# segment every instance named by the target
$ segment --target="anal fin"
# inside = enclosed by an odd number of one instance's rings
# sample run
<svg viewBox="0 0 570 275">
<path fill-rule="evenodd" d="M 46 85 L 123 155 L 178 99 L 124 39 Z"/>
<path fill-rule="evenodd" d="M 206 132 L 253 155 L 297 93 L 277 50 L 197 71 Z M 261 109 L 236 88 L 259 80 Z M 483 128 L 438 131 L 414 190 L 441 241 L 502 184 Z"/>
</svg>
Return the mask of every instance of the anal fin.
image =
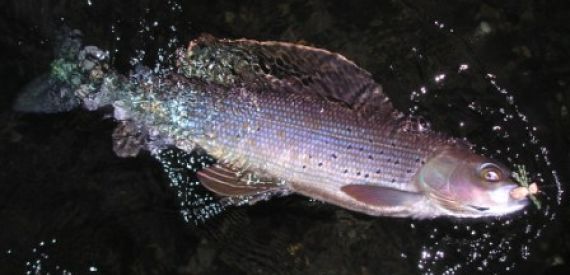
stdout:
<svg viewBox="0 0 570 275">
<path fill-rule="evenodd" d="M 233 169 L 217 164 L 215 164 L 210 167 L 204 169 L 198 172 L 197 175 L 200 181 L 206 188 L 215 193 L 222 196 L 236 196 L 253 195 L 260 192 L 264 192 L 277 187 L 277 185 L 270 180 L 259 179 L 256 181 L 250 178 L 255 177 L 250 174 L 245 175 Z"/>
<path fill-rule="evenodd" d="M 232 204 L 240 205 L 245 203 L 252 204 L 258 201 L 268 199 L 274 195 L 284 195 L 288 193 L 287 189 L 283 187 L 281 183 L 275 179 L 263 178 L 247 171 L 239 171 L 220 164 L 215 164 L 196 173 L 198 178 L 204 187 L 218 195 L 223 197 L 227 201 L 232 201 Z"/>
<path fill-rule="evenodd" d="M 163 170 L 168 176 L 171 188 L 175 190 L 180 201 L 180 210 L 185 220 L 199 224 L 221 213 L 226 207 L 250 204 L 276 196 L 286 195 L 291 192 L 278 181 L 259 177 L 253 173 L 246 171 L 241 172 L 220 164 L 215 164 L 215 160 L 205 153 L 198 150 L 189 153 L 177 148 L 167 148 L 152 154 L 161 163 Z"/>
</svg>

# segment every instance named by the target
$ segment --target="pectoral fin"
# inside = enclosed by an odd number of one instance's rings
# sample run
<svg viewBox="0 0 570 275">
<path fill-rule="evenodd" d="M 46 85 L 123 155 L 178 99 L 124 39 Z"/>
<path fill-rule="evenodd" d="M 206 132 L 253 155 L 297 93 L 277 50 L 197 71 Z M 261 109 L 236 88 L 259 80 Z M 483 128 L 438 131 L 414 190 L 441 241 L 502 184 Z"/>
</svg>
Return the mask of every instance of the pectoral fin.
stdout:
<svg viewBox="0 0 570 275">
<path fill-rule="evenodd" d="M 341 187 L 341 191 L 360 202 L 382 207 L 395 207 L 409 205 L 413 204 L 419 201 L 423 198 L 423 194 L 419 193 L 404 191 L 391 188 L 371 185 L 352 184 Z"/>
</svg>

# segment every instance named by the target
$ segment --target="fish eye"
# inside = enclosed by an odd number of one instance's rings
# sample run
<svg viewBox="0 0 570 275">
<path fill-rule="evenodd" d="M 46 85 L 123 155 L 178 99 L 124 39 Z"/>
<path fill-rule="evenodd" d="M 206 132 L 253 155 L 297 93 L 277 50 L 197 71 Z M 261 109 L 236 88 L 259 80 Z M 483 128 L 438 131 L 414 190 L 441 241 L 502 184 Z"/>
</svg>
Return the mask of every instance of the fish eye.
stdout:
<svg viewBox="0 0 570 275">
<path fill-rule="evenodd" d="M 497 166 L 496 167 L 492 165 L 485 165 L 481 170 L 481 177 L 487 181 L 490 182 L 496 182 L 500 181 L 501 177 L 501 173 Z"/>
</svg>

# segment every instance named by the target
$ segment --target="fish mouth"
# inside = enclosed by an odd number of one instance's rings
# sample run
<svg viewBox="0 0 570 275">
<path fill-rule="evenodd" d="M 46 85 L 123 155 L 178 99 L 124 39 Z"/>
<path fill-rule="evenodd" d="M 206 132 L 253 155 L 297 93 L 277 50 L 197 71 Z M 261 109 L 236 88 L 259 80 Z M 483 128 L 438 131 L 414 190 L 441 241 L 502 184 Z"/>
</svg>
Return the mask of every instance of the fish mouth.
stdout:
<svg viewBox="0 0 570 275">
<path fill-rule="evenodd" d="M 527 198 L 523 200 L 510 202 L 509 204 L 501 206 L 494 207 L 490 207 L 470 204 L 465 206 L 470 209 L 474 212 L 482 216 L 498 216 L 510 214 L 518 211 L 524 208 L 528 205 L 529 201 Z"/>
<path fill-rule="evenodd" d="M 471 218 L 501 216 L 508 215 L 521 210 L 529 204 L 529 199 L 527 198 L 519 200 L 510 199 L 507 191 L 505 194 L 505 190 L 511 190 L 513 186 L 507 186 L 502 190 L 498 190 L 497 195 L 501 195 L 503 198 L 502 202 L 494 203 L 490 203 L 490 205 L 481 204 L 465 203 L 453 199 L 447 198 L 435 192 L 428 193 L 428 197 L 437 203 L 438 206 L 444 209 L 449 215 L 458 217 Z"/>
<path fill-rule="evenodd" d="M 491 209 L 489 208 L 491 207 L 486 207 L 474 205 L 469 204 L 466 206 L 477 211 L 481 212 L 485 212 Z"/>
<path fill-rule="evenodd" d="M 479 215 L 488 216 L 498 216 L 510 214 L 518 211 L 526 207 L 529 203 L 529 198 L 515 199 L 510 195 L 512 190 L 519 187 L 518 185 L 510 183 L 506 183 L 505 185 L 493 191 L 489 192 L 492 203 L 489 205 L 471 204 L 467 204 L 466 207 L 475 213 Z"/>
</svg>

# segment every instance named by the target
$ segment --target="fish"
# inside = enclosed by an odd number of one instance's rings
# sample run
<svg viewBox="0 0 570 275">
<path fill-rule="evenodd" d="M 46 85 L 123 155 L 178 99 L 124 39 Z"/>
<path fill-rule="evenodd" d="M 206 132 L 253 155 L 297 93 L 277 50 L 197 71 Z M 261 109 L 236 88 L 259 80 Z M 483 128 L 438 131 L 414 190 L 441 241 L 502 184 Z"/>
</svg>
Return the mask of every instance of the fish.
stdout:
<svg viewBox="0 0 570 275">
<path fill-rule="evenodd" d="M 94 46 L 82 46 L 80 31 L 71 31 L 61 40 L 51 71 L 29 84 L 15 101 L 14 110 L 25 112 L 55 113 L 82 107 L 88 110 L 110 109 L 118 125 L 112 135 L 114 152 L 121 157 L 133 157 L 146 150 L 159 161 L 182 201 L 183 215 L 187 220 L 204 221 L 222 212 L 230 206 L 250 205 L 276 197 L 297 194 L 371 216 L 404 217 L 419 219 L 431 219 L 440 217 L 463 218 L 481 218 L 508 215 L 528 206 L 528 199 L 513 179 L 511 170 L 500 162 L 476 153 L 468 142 L 434 130 L 421 118 L 398 111 L 371 74 L 343 56 L 327 50 L 294 43 L 243 39 L 220 39 L 204 33 L 176 51 L 174 67 L 169 71 L 158 73 L 144 66 L 137 66 L 128 74 L 121 74 L 111 66 L 108 52 Z"/>
</svg>

